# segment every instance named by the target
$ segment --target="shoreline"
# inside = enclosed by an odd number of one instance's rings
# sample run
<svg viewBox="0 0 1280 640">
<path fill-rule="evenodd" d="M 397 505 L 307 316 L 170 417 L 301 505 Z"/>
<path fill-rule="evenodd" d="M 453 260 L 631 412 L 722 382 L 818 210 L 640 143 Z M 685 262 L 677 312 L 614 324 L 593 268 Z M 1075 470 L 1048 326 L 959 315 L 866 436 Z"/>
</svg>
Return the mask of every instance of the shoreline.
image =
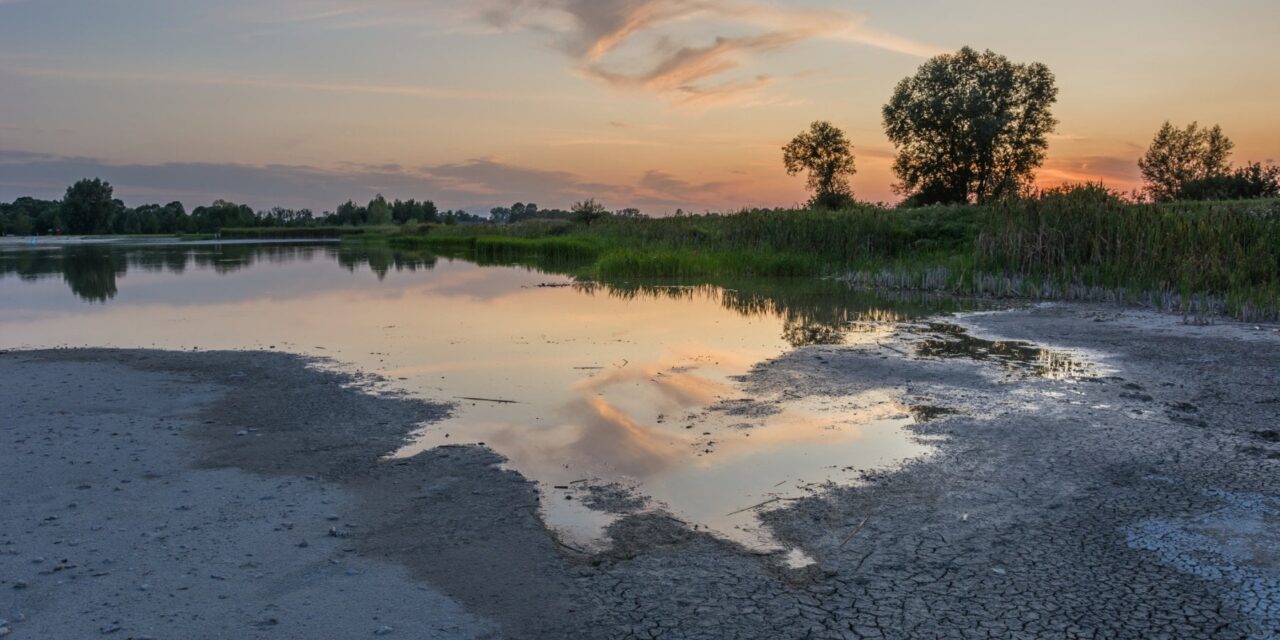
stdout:
<svg viewBox="0 0 1280 640">
<path fill-rule="evenodd" d="M 954 320 L 974 336 L 1024 340 L 1103 360 L 1109 372 L 1060 380 L 1024 375 L 987 360 L 921 358 L 916 334 L 904 330 L 889 350 L 805 347 L 758 366 L 741 381 L 746 392 L 784 388 L 803 395 L 842 395 L 873 387 L 895 388 L 915 404 L 951 410 L 913 428 L 922 437 L 941 440 L 937 455 L 761 514 L 774 532 L 818 561 L 792 570 L 777 558 L 756 556 L 656 512 L 625 515 L 609 528 L 613 547 L 595 556 L 564 548 L 540 521 L 537 488 L 481 447 L 442 447 L 405 460 L 385 460 L 419 424 L 443 418 L 448 406 L 366 393 L 368 379 L 313 366 L 315 359 L 270 352 L 173 352 L 87 349 L 0 352 L 0 397 L 9 408 L 0 475 L 7 487 L 0 524 L 0 615 L 15 638 L 108 635 L 123 637 L 366 637 L 389 627 L 391 637 L 485 638 L 626 637 L 1067 637 L 1078 635 L 1269 638 L 1280 631 L 1280 436 L 1273 437 L 1280 389 L 1280 335 L 1239 325 L 1186 326 L 1162 315 L 1113 306 L 1052 304 L 1017 310 L 962 314 Z"/>
</svg>

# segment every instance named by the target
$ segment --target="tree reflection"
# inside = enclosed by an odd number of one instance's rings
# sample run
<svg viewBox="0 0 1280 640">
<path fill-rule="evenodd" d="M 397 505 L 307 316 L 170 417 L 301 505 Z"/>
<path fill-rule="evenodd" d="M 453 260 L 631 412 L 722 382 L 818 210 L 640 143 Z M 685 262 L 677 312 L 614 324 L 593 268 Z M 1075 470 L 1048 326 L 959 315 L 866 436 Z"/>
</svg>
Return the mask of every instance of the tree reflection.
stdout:
<svg viewBox="0 0 1280 640">
<path fill-rule="evenodd" d="M 112 252 L 104 247 L 90 246 L 69 247 L 65 250 L 61 263 L 63 278 L 74 294 L 86 301 L 104 303 L 117 295 L 117 276 L 125 273 L 126 269 L 123 261 L 117 263 Z"/>
<path fill-rule="evenodd" d="M 239 272 L 263 261 L 273 264 L 311 260 L 318 256 L 326 256 L 351 271 L 367 268 L 381 281 L 392 271 L 414 271 L 433 268 L 438 260 L 434 254 L 422 251 L 392 249 L 380 243 L 324 244 L 277 244 L 183 243 L 157 244 L 98 244 L 0 248 L 0 279 L 12 275 L 28 281 L 61 276 L 75 296 L 88 303 L 106 303 L 119 293 L 119 280 L 132 269 L 144 272 L 182 274 L 192 267 L 224 275 Z"/>
</svg>

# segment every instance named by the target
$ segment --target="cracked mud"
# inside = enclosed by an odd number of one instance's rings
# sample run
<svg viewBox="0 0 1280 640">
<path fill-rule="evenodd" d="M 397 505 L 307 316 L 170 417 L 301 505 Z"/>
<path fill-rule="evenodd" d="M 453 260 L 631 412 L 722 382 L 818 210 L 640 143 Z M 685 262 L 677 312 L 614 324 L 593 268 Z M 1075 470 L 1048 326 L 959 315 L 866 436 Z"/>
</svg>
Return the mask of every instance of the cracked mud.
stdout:
<svg viewBox="0 0 1280 640">
<path fill-rule="evenodd" d="M 35 397 L 4 384 L 3 517 L 0 521 L 0 617 L 15 638 L 118 634 L 122 637 L 364 637 L 390 628 L 395 637 L 606 638 L 1274 638 L 1280 636 L 1280 336 L 1273 328 L 1230 325 L 1190 327 L 1164 316 L 1099 306 L 1056 305 L 964 316 L 936 325 L 903 325 L 891 344 L 805 347 L 757 366 L 740 381 L 744 395 L 847 396 L 878 387 L 895 389 L 916 416 L 915 433 L 938 447 L 933 455 L 809 497 L 761 507 L 760 517 L 778 539 L 805 552 L 811 564 L 745 550 L 656 509 L 628 486 L 573 487 L 576 497 L 617 515 L 605 551 L 585 552 L 560 543 L 540 522 L 538 489 L 482 447 L 441 447 L 407 459 L 387 459 L 419 422 L 440 419 L 449 407 L 401 398 L 375 397 L 354 376 L 308 367 L 304 358 L 277 354 L 88 350 L 17 352 L 0 355 L 0 376 L 41 382 Z M 746 399 L 719 409 L 747 414 L 761 410 Z"/>
</svg>

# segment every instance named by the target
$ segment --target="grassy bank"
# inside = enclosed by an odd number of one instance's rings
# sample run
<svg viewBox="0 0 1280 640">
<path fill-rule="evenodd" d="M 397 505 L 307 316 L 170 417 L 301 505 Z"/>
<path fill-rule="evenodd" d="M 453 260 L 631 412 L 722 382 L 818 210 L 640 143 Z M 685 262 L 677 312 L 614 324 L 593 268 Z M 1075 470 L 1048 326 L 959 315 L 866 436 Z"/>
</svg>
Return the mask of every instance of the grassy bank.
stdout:
<svg viewBox="0 0 1280 640">
<path fill-rule="evenodd" d="M 748 211 L 725 215 L 686 216 L 660 219 L 604 219 L 588 226 L 562 222 L 418 227 L 390 235 L 390 244 L 490 263 L 518 263 L 589 278 L 669 278 L 704 279 L 734 277 L 838 276 L 860 286 L 984 296 L 1129 302 L 1200 315 L 1221 314 L 1243 320 L 1280 319 L 1280 200 L 1149 205 L 1126 203 L 1096 187 L 1046 193 L 1038 198 L 984 206 L 935 207 L 901 210 L 867 206 L 838 211 Z"/>
</svg>

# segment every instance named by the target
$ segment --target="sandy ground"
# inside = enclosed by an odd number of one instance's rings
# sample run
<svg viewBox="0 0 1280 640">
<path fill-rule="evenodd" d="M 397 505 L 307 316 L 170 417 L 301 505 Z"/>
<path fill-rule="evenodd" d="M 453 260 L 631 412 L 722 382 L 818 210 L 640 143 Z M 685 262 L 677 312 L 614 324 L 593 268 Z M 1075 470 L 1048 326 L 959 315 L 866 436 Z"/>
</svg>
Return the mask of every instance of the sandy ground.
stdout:
<svg viewBox="0 0 1280 640">
<path fill-rule="evenodd" d="M 802 547 L 818 564 L 792 570 L 778 557 L 753 555 L 657 513 L 634 513 L 612 526 L 609 551 L 590 557 L 559 545 L 537 518 L 537 489 L 484 448 L 451 446 L 398 462 L 384 459 L 417 424 L 441 418 L 448 408 L 419 401 L 370 395 L 352 376 L 314 369 L 303 358 L 271 353 L 189 353 L 87 350 L 0 354 L 0 627 L 14 638 L 358 638 L 379 635 L 414 638 L 937 638 L 1280 638 L 1280 334 L 1270 327 L 1181 325 L 1177 319 L 1128 310 L 1077 304 L 961 317 L 973 335 L 1036 341 L 1092 364 L 1060 380 L 988 359 L 930 357 L 927 328 L 904 327 L 894 342 L 871 348 L 810 347 L 758 366 L 741 381 L 747 389 L 839 396 L 886 385 L 937 418 L 916 427 L 921 436 L 941 440 L 936 456 L 761 514 L 779 538 Z"/>
</svg>

